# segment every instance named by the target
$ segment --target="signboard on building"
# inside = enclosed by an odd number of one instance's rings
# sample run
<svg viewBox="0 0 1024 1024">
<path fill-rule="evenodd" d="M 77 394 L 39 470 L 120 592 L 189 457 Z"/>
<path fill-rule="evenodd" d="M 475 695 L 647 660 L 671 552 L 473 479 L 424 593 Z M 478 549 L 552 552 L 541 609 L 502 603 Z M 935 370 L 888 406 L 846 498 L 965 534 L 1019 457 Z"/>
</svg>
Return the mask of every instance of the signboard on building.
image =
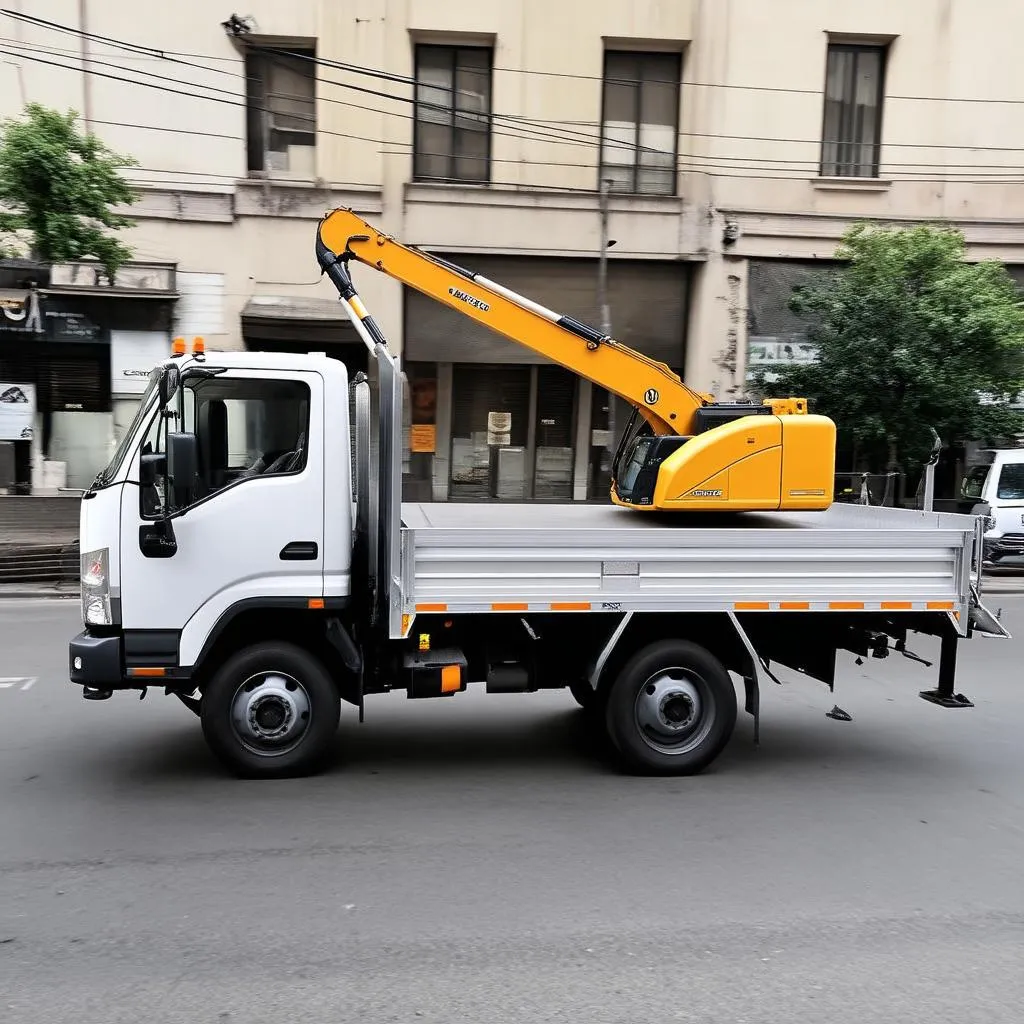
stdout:
<svg viewBox="0 0 1024 1024">
<path fill-rule="evenodd" d="M 34 385 L 0 381 L 0 441 L 14 441 L 31 440 L 33 432 L 33 423 L 36 410 L 35 390 Z"/>
<path fill-rule="evenodd" d="M 73 304 L 33 289 L 29 290 L 5 290 L 0 297 L 0 338 L 13 335 L 58 342 L 94 342 L 99 340 L 100 330 L 85 314 L 76 310 Z"/>
<path fill-rule="evenodd" d="M 115 397 L 143 395 L 148 383 L 148 378 L 153 368 L 170 354 L 170 339 L 164 331 L 119 331 L 115 330 L 110 333 L 111 392 Z"/>
</svg>

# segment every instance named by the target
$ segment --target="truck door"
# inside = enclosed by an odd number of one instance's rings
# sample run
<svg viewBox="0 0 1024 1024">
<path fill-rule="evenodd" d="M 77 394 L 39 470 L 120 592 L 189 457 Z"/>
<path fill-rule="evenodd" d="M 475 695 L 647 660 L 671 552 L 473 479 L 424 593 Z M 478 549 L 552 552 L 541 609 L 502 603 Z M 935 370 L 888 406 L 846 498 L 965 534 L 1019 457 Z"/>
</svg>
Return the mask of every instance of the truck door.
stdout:
<svg viewBox="0 0 1024 1024">
<path fill-rule="evenodd" d="M 203 379 L 183 378 L 170 428 L 197 434 L 199 467 L 196 491 L 186 512 L 172 519 L 176 548 L 167 557 L 143 553 L 139 530 L 157 522 L 167 497 L 165 481 L 158 473 L 155 486 L 125 486 L 121 512 L 121 600 L 123 629 L 153 631 L 153 643 L 180 649 L 181 664 L 190 665 L 220 617 L 238 602 L 289 603 L 323 596 L 324 487 L 323 378 L 316 372 L 231 370 Z M 129 475 L 138 485 L 141 453 L 162 451 L 167 433 L 154 417 Z"/>
</svg>

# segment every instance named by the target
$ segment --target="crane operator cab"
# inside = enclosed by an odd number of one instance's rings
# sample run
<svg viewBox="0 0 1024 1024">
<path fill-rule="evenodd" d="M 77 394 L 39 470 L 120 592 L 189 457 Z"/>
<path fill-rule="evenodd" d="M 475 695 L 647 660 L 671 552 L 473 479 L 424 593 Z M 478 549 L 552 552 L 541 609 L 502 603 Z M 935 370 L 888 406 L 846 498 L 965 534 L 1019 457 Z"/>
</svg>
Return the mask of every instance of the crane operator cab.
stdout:
<svg viewBox="0 0 1024 1024">
<path fill-rule="evenodd" d="M 804 399 L 769 399 L 762 403 L 709 403 L 694 410 L 691 434 L 658 434 L 641 409 L 635 409 L 623 434 L 612 465 L 612 502 L 637 509 L 744 510 L 826 510 L 833 501 L 836 427 L 828 417 L 809 415 Z"/>
</svg>

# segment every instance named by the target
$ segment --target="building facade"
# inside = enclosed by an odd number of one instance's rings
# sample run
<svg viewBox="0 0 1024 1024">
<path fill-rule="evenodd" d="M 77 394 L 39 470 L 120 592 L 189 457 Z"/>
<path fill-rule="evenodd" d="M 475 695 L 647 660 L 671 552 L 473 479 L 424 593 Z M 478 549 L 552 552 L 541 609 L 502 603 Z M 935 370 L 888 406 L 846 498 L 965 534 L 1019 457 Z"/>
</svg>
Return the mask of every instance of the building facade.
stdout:
<svg viewBox="0 0 1024 1024">
<path fill-rule="evenodd" d="M 67 483 L 79 487 L 104 462 L 138 387 L 138 371 L 178 335 L 203 335 L 209 348 L 325 349 L 359 370 L 366 360 L 312 254 L 316 221 L 329 208 L 349 206 L 404 241 L 450 258 L 564 313 L 600 326 L 599 251 L 607 243 L 607 309 L 613 336 L 675 368 L 693 386 L 725 398 L 743 395 L 751 365 L 807 356 L 786 305 L 793 284 L 829 264 L 843 230 L 862 218 L 893 224 L 950 219 L 964 229 L 972 254 L 1024 267 L 1024 176 L 1014 162 L 1024 145 L 1024 75 L 1012 49 L 1024 21 L 1024 8 L 1014 0 L 990 0 L 982 17 L 974 0 L 772 0 L 656 0 L 634 6 L 605 0 L 349 0 L 254 1 L 237 13 L 186 0 L 136 21 L 130 4 L 105 0 L 52 0 L 3 17 L 0 113 L 13 116 L 29 100 L 80 111 L 84 124 L 139 164 L 125 172 L 142 190 L 128 237 L 138 257 L 113 284 L 90 278 L 90 266 L 53 268 L 39 287 L 43 306 L 92 309 L 93 337 L 62 343 L 100 378 L 94 404 L 70 409 L 51 385 L 37 387 L 37 451 L 67 466 Z M 357 287 L 403 359 L 409 380 L 407 485 L 410 496 L 438 500 L 589 500 L 607 494 L 608 454 L 627 411 L 607 393 L 379 274 L 358 267 Z M 57 345 L 44 334 L 18 340 L 19 364 L 0 329 L 0 383 L 21 373 L 29 346 Z M 509 435 L 493 471 L 486 442 L 490 414 L 503 415 Z M 26 276 L 0 282 L 15 317 Z"/>
</svg>

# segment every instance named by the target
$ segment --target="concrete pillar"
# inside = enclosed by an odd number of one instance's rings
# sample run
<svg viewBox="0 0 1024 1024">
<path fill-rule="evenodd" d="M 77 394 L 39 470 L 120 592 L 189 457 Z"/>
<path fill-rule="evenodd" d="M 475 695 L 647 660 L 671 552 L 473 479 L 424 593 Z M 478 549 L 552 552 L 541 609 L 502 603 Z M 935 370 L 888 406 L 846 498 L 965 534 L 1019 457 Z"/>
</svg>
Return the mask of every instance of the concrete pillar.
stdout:
<svg viewBox="0 0 1024 1024">
<path fill-rule="evenodd" d="M 688 326 L 685 377 L 686 383 L 697 390 L 709 392 L 721 401 L 737 400 L 745 394 L 745 381 L 747 337 L 747 259 L 727 256 L 720 249 L 711 252 L 705 262 L 697 265 L 692 279 Z M 721 237 L 721 233 L 713 230 L 712 239 L 716 243 Z"/>
</svg>

